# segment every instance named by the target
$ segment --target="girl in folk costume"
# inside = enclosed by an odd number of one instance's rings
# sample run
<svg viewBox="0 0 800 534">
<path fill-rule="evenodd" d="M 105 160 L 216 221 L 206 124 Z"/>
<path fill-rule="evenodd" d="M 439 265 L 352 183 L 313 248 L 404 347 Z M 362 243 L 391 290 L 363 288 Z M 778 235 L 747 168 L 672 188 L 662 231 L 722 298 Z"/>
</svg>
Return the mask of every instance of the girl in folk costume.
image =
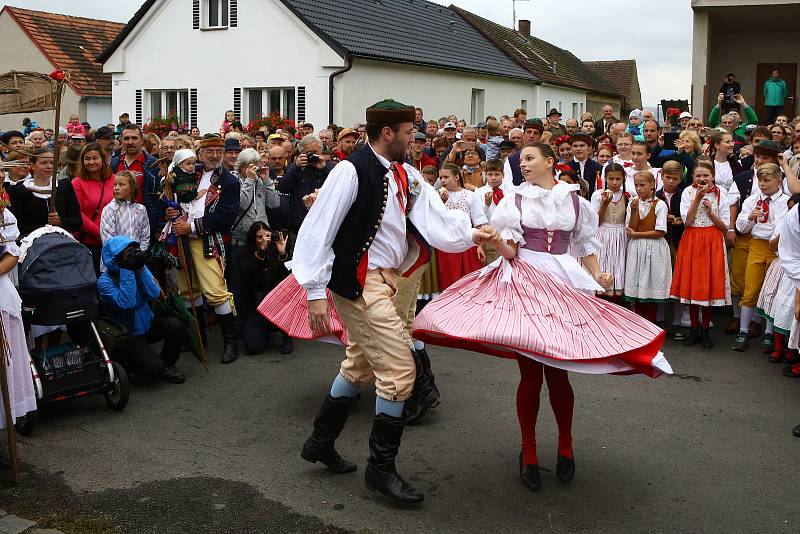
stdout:
<svg viewBox="0 0 800 534">
<path fill-rule="evenodd" d="M 672 279 L 672 267 L 669 246 L 664 238 L 667 230 L 668 206 L 655 196 L 655 178 L 650 171 L 640 171 L 635 178 L 635 185 L 637 196 L 629 203 L 627 211 L 627 229 L 628 243 L 625 282 L 625 299 L 634 303 L 637 312 L 651 322 L 656 323 L 657 302 L 667 302 Z"/>
<path fill-rule="evenodd" d="M 440 179 L 442 186 L 439 193 L 447 208 L 451 210 L 459 210 L 463 212 L 471 219 L 474 228 L 488 223 L 481 198 L 472 191 L 463 188 L 463 177 L 461 171 L 455 164 L 445 163 L 440 172 Z M 483 249 L 478 245 L 460 253 L 450 253 L 437 251 L 437 262 L 439 286 L 440 290 L 444 290 L 465 275 L 481 268 L 485 257 Z"/>
<path fill-rule="evenodd" d="M 556 181 L 554 176 L 555 154 L 549 145 L 534 142 L 521 151 L 520 167 L 525 180 L 513 193 L 505 196 L 493 215 L 492 222 L 501 237 L 494 244 L 503 258 L 482 270 L 462 278 L 422 310 L 414 324 L 413 337 L 429 343 L 465 349 L 517 360 L 522 377 L 517 392 L 517 411 L 522 434 L 522 448 L 519 459 L 520 476 L 529 490 L 536 491 L 541 487 L 535 433 L 542 382 L 546 379 L 559 433 L 556 475 L 563 481 L 571 481 L 575 471 L 571 433 L 574 397 L 566 370 L 597 374 L 606 373 L 659 375 L 672 370 L 659 350 L 665 338 L 663 331 L 626 309 L 596 298 L 591 294 L 611 285 L 612 275 L 601 271 L 596 258 L 599 245 L 594 238 L 597 228 L 597 217 L 588 202 L 577 195 L 578 186 Z M 566 252 L 571 244 L 578 249 L 583 265 Z"/>
<path fill-rule="evenodd" d="M 627 178 L 628 169 L 633 166 L 632 150 L 634 139 L 632 134 L 625 132 L 619 136 L 616 145 L 617 153 L 612 156 L 604 165 L 602 173 L 602 184 L 596 184 L 596 189 L 603 189 L 607 188 L 605 181 L 605 174 L 610 164 L 615 163 L 623 168 Z M 628 192 L 633 191 L 632 187 Z"/>
<path fill-rule="evenodd" d="M 625 185 L 626 191 L 635 191 L 634 179 L 637 174 L 642 171 L 648 171 L 652 173 L 655 179 L 655 187 L 654 191 L 658 191 L 662 186 L 661 168 L 654 168 L 650 166 L 649 161 L 651 154 L 651 147 L 646 141 L 634 141 L 631 152 L 633 160 L 633 165 L 626 168 L 626 183 Z"/>
<path fill-rule="evenodd" d="M 11 413 L 14 420 L 36 410 L 36 397 L 31 376 L 25 332 L 21 315 L 21 300 L 9 276 L 10 272 L 16 267 L 20 251 L 16 243 L 19 236 L 16 218 L 8 208 L 8 197 L 0 183 L 0 317 L 2 321 L 2 329 L 0 335 L 3 335 L 7 353 L 0 353 L 0 365 L 6 365 Z M 5 411 L 0 409 L 0 429 L 4 429 L 9 422 L 5 420 Z M 0 467 L 6 468 L 10 466 L 9 459 L 0 453 Z"/>
<path fill-rule="evenodd" d="M 794 206 L 785 216 L 780 226 L 780 238 L 778 250 L 778 256 L 784 271 L 784 276 L 790 280 L 795 289 L 796 293 L 794 308 L 795 320 L 793 324 L 789 344 L 790 349 L 797 349 L 800 336 L 800 210 L 799 206 Z M 800 364 L 796 363 L 784 369 L 784 375 L 795 378 L 800 378 Z M 800 424 L 793 429 L 793 435 L 800 438 Z"/>
<path fill-rule="evenodd" d="M 774 346 L 768 361 L 775 363 L 796 363 L 796 351 L 786 351 L 787 345 L 787 338 L 790 334 L 794 320 L 794 304 L 796 291 L 790 279 L 784 275 L 784 270 L 779 259 L 771 263 L 766 273 L 757 304 L 756 313 L 766 319 L 773 327 Z M 770 250 L 778 251 L 781 224 L 777 224 L 769 243 Z M 800 201 L 800 195 L 794 195 L 787 200 L 787 206 L 789 210 Z"/>
<path fill-rule="evenodd" d="M 670 297 L 690 306 L 691 331 L 684 342 L 684 346 L 694 346 L 700 341 L 705 348 L 713 347 L 709 329 L 711 317 L 711 307 L 731 305 L 729 278 L 724 239 L 727 227 L 720 215 L 720 208 L 725 206 L 724 192 L 714 184 L 714 165 L 707 161 L 701 160 L 696 162 L 692 174 L 694 183 L 683 191 L 681 199 L 681 214 L 685 227 L 679 246 L 670 293 Z"/>
<path fill-rule="evenodd" d="M 599 189 L 594 192 L 591 199 L 592 208 L 598 213 L 599 221 L 599 226 L 595 237 L 600 244 L 597 258 L 601 271 L 610 273 L 613 277 L 612 285 L 599 295 L 605 295 L 610 301 L 616 301 L 619 305 L 625 286 L 625 272 L 627 241 L 626 222 L 626 210 L 630 194 L 625 189 L 625 169 L 617 163 L 611 163 L 606 168 L 606 190 Z"/>
<path fill-rule="evenodd" d="M 710 137 L 709 157 L 713 158 L 715 170 L 715 182 L 717 186 L 724 190 L 725 195 L 733 184 L 733 178 L 742 171 L 741 165 L 738 161 L 734 153 L 734 144 L 733 137 L 729 132 L 722 130 L 713 130 Z"/>
</svg>

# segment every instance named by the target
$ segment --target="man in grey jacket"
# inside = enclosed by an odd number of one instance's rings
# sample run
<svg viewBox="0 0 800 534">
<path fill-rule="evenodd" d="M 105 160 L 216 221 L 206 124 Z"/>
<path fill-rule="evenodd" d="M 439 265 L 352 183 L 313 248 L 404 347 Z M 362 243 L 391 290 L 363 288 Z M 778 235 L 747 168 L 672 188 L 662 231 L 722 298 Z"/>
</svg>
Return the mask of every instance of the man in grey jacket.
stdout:
<svg viewBox="0 0 800 534">
<path fill-rule="evenodd" d="M 269 166 L 261 167 L 261 159 L 259 154 L 255 149 L 249 148 L 240 152 L 236 161 L 234 174 L 240 179 L 240 198 L 239 213 L 231 231 L 231 240 L 228 254 L 226 260 L 226 269 L 225 276 L 227 280 L 229 289 L 233 295 L 236 307 L 239 312 L 237 318 L 241 326 L 246 320 L 244 309 L 239 303 L 243 301 L 241 293 L 242 284 L 238 266 L 238 259 L 240 255 L 246 252 L 246 238 L 249 230 L 253 223 L 260 221 L 269 224 L 267 210 L 279 207 L 280 199 L 273 181 L 269 176 Z"/>
</svg>

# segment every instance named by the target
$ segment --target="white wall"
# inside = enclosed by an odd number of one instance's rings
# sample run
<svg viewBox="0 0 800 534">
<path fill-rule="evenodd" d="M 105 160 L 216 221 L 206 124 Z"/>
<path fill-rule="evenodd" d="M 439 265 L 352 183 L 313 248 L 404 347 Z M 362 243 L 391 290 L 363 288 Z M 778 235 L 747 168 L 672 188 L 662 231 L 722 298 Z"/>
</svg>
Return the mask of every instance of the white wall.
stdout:
<svg viewBox="0 0 800 534">
<path fill-rule="evenodd" d="M 470 122 L 473 89 L 484 89 L 484 113 L 476 122 L 483 120 L 489 113 L 498 116 L 511 113 L 520 106 L 522 100 L 528 100 L 529 115 L 535 112 L 531 107 L 536 103 L 538 87 L 534 83 L 514 79 L 483 76 L 461 72 L 369 60 L 355 59 L 352 70 L 335 79 L 335 95 L 334 122 L 339 125 L 350 126 L 365 119 L 365 109 L 372 104 L 386 98 L 392 98 L 405 104 L 423 108 L 425 119 L 430 120 L 453 114 Z"/>
<path fill-rule="evenodd" d="M 6 11 L 0 17 L 0 33 L 3 37 L 3 47 L 0 56 L 0 73 L 5 73 L 12 70 L 21 71 L 30 71 L 48 74 L 55 68 Z M 21 120 L 26 117 L 36 121 L 42 128 L 53 128 L 55 117 L 53 110 L 35 113 L 0 115 L 0 130 L 22 130 Z M 66 124 L 70 114 L 79 112 L 79 96 L 68 86 L 62 99 L 61 120 L 62 125 Z"/>
<path fill-rule="evenodd" d="M 95 129 L 110 123 L 116 124 L 118 118 L 112 114 L 112 99 L 110 98 L 87 98 L 82 101 L 85 102 L 85 120 Z"/>
<path fill-rule="evenodd" d="M 344 65 L 344 61 L 282 6 L 278 0 L 238 0 L 238 28 L 208 31 L 192 29 L 192 3 L 181 0 L 162 0 L 153 7 L 146 17 L 104 65 L 104 72 L 112 72 L 113 118 L 126 111 L 135 117 L 135 90 L 197 88 L 198 125 L 202 132 L 214 132 L 218 130 L 226 109 L 233 109 L 233 88 L 306 86 L 306 120 L 322 127 L 328 122 L 328 75 Z M 150 118 L 145 101 L 143 120 Z"/>
<path fill-rule="evenodd" d="M 539 89 L 537 108 L 538 112 L 533 115 L 529 112 L 529 116 L 545 116 L 551 108 L 558 108 L 563 115 L 561 122 L 571 118 L 580 119 L 581 109 L 586 112 L 586 92 L 547 84 L 542 84 Z M 573 104 L 577 104 L 578 113 L 573 115 Z M 546 107 L 549 100 L 550 106 Z"/>
</svg>

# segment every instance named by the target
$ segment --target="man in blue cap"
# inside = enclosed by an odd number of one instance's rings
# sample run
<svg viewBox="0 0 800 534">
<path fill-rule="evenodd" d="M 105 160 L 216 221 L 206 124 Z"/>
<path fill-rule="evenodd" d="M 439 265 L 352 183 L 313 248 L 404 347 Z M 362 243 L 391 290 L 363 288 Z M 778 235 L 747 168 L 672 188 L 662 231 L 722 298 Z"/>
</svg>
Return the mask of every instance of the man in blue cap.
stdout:
<svg viewBox="0 0 800 534">
<path fill-rule="evenodd" d="M 301 456 L 309 462 L 321 462 L 336 474 L 356 471 L 356 465 L 342 458 L 333 447 L 356 400 L 359 386 L 374 382 L 377 394 L 374 419 L 369 442 L 370 455 L 365 474 L 365 486 L 403 504 L 419 504 L 425 497 L 409 485 L 396 471 L 395 462 L 404 428 L 403 409 L 413 390 L 417 371 L 411 348 L 393 299 L 397 291 L 397 275 L 410 276 L 424 261 L 419 261 L 430 245 L 446 252 L 461 252 L 498 235 L 490 226 L 475 231 L 464 213 L 446 209 L 437 193 L 410 164 L 403 163 L 413 138 L 415 108 L 387 99 L 372 106 L 366 112 L 368 142 L 332 170 L 299 231 L 293 259 L 293 271 L 298 283 L 307 290 L 309 327 L 317 336 L 331 333 L 326 287 L 331 290 L 338 314 L 347 327 L 349 337 L 346 356 L 314 423 L 313 433 L 304 445 Z"/>
</svg>

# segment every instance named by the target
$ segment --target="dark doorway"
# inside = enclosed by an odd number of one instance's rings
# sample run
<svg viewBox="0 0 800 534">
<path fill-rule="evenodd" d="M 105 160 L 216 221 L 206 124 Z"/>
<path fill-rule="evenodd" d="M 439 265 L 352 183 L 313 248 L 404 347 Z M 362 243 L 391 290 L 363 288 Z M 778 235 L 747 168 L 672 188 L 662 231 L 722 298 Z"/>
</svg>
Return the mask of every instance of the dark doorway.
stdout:
<svg viewBox="0 0 800 534">
<path fill-rule="evenodd" d="M 779 70 L 781 77 L 786 81 L 787 87 L 787 97 L 784 104 L 784 112 L 788 117 L 790 121 L 795 117 L 797 76 L 797 63 L 758 63 L 756 75 L 756 92 L 755 109 L 760 123 L 764 123 L 767 118 L 763 89 L 765 81 L 771 77 L 772 70 Z"/>
</svg>

